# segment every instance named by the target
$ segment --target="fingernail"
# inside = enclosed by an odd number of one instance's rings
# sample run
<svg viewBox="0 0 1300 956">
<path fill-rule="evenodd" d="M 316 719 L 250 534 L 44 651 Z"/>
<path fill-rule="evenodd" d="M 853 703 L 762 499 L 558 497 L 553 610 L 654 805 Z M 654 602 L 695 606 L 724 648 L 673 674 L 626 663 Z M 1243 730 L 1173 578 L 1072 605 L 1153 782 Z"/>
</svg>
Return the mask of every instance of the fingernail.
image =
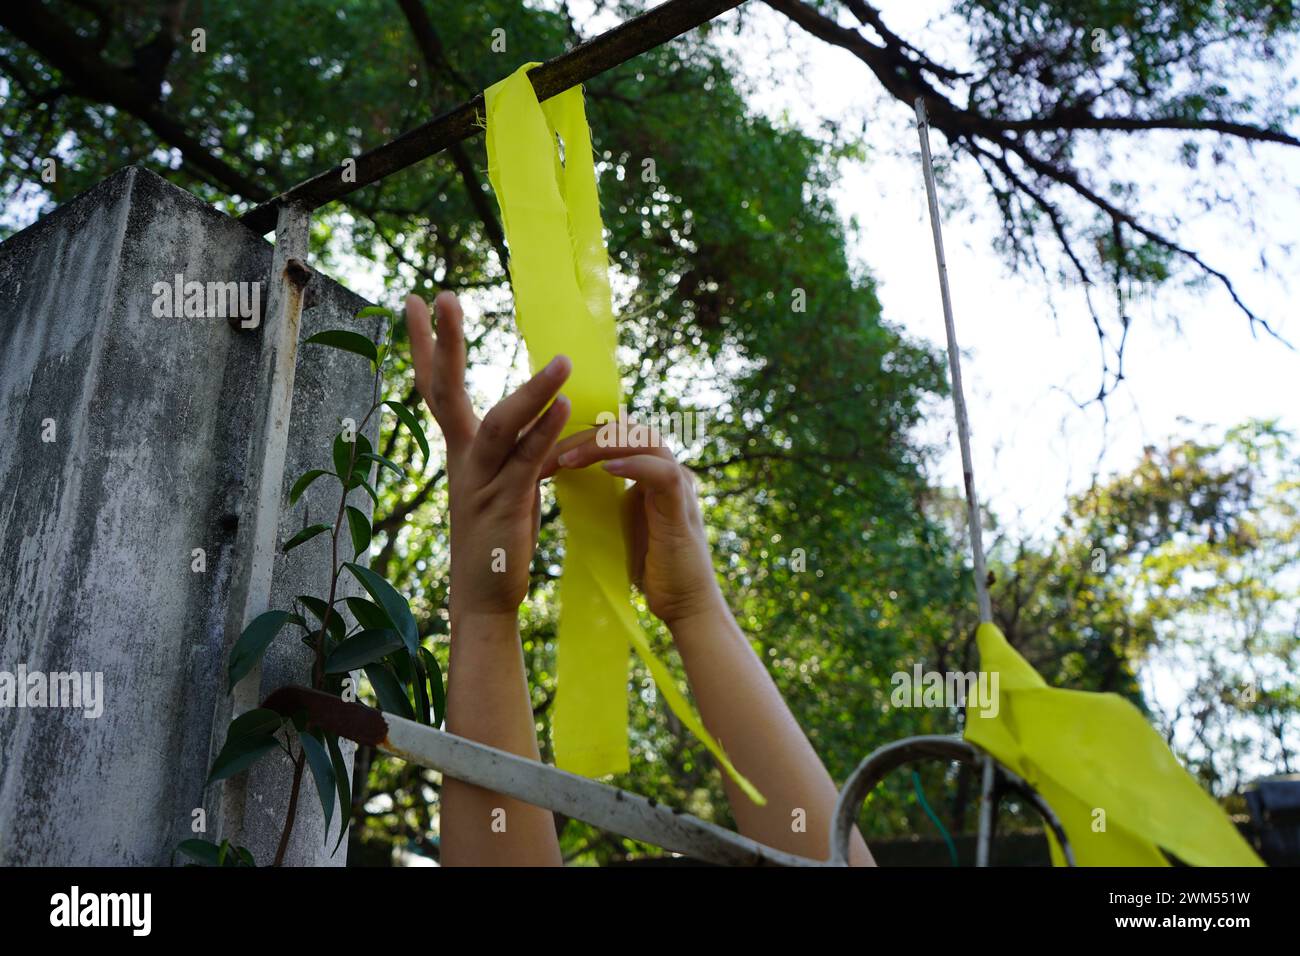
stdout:
<svg viewBox="0 0 1300 956">
<path fill-rule="evenodd" d="M 562 467 L 566 467 L 573 463 L 576 459 L 576 451 L 569 451 L 561 454 L 557 459 L 557 464 Z"/>
<path fill-rule="evenodd" d="M 623 459 L 613 459 L 603 463 L 602 467 L 609 472 L 616 474 L 621 473 L 627 462 Z"/>
<path fill-rule="evenodd" d="M 549 361 L 544 370 L 549 375 L 553 375 L 561 371 L 568 360 L 566 356 L 562 354 L 558 354 Z"/>
</svg>

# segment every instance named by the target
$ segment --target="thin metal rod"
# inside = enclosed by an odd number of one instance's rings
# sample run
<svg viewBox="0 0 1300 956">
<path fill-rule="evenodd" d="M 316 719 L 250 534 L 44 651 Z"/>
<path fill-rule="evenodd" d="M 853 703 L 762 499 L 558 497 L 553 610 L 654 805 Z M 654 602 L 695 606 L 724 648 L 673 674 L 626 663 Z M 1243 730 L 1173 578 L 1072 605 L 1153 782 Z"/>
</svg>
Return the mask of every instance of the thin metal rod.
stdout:
<svg viewBox="0 0 1300 956">
<path fill-rule="evenodd" d="M 355 167 L 345 180 L 342 164 L 304 181 L 245 214 L 240 221 L 261 235 L 275 227 L 277 208 L 289 202 L 316 209 L 431 156 L 480 132 L 485 108 L 481 92 L 472 99 L 385 144 L 355 158 Z M 540 102 L 684 34 L 738 5 L 745 0 L 670 0 L 540 65 L 529 73 Z"/>
<path fill-rule="evenodd" d="M 983 763 L 981 789 L 981 799 L 976 854 L 976 867 L 986 867 L 990 865 L 992 839 L 995 817 L 996 766 L 992 756 L 984 756 Z"/>
<path fill-rule="evenodd" d="M 959 352 L 952 309 L 928 133 L 928 125 L 923 98 L 917 97 L 915 106 L 927 196 L 937 263 L 939 281 L 946 331 L 947 352 L 951 376 L 952 392 L 963 470 L 965 496 L 967 503 L 969 532 L 973 561 L 975 585 L 981 623 L 991 622 L 992 616 L 982 538 L 979 503 L 974 481 L 967 411 L 964 395 Z"/>
</svg>

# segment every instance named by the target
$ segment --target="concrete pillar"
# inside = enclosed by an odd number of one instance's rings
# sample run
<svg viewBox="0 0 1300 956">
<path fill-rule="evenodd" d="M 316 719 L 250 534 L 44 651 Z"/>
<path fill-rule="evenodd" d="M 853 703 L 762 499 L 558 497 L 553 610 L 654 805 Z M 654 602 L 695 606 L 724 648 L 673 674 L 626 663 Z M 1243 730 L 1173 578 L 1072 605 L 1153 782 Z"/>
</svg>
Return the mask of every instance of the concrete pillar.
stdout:
<svg viewBox="0 0 1300 956">
<path fill-rule="evenodd" d="M 223 793 L 203 790 L 210 760 L 224 740 L 231 704 L 224 682 L 239 582 L 251 566 L 248 478 L 267 469 L 257 418 L 268 402 L 257 373 L 268 322 L 244 330 L 222 318 L 157 317 L 158 282 L 259 283 L 263 311 L 271 279 L 272 245 L 234 221 L 146 170 L 127 167 L 0 246 L 0 512 L 0 696 L 5 673 L 90 673 L 86 691 L 103 675 L 97 716 L 64 707 L 0 707 L 0 865 L 167 865 L 177 844 L 193 836 L 226 837 L 251 849 L 260 866 L 272 862 L 288 795 L 289 761 L 274 753 Z M 342 418 L 362 419 L 372 397 L 369 369 L 364 359 L 311 345 L 299 350 L 291 416 L 287 422 L 278 542 L 309 522 L 333 520 L 338 495 L 322 479 L 290 510 L 287 489 L 308 467 L 330 468 L 330 444 Z M 328 584 L 328 535 L 268 562 L 270 608 L 286 608 L 297 593 L 323 594 Z M 301 318 L 301 337 L 341 326 L 374 335 L 378 322 L 352 318 L 366 302 L 322 275 L 313 276 Z M 331 858 L 321 811 L 308 773 L 287 864 L 343 864 L 347 843 Z M 287 627 L 266 656 L 260 696 L 285 683 L 310 683 L 310 653 Z M 191 832 L 196 808 L 207 812 L 207 833 Z M 206 568 L 195 572 L 196 548 L 204 551 Z M 350 502 L 370 512 L 365 495 Z"/>
</svg>

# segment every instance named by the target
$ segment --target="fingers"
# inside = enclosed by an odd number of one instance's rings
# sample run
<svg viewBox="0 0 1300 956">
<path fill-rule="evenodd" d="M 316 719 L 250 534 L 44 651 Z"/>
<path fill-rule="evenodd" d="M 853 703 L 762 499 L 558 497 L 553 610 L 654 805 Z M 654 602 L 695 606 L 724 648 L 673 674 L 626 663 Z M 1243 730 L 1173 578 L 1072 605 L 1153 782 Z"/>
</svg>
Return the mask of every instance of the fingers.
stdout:
<svg viewBox="0 0 1300 956">
<path fill-rule="evenodd" d="M 447 420 L 447 425 L 457 434 L 457 440 L 467 440 L 473 437 L 478 422 L 465 388 L 466 350 L 463 327 L 463 311 L 455 294 L 444 290 L 435 299 L 434 307 L 437 318 L 437 335 L 435 345 L 431 389 L 434 400 L 441 409 Z"/>
<path fill-rule="evenodd" d="M 616 434 L 615 438 L 622 439 L 605 445 L 600 442 L 605 429 L 600 427 L 584 430 L 566 438 L 552 449 L 544 463 L 540 474 L 542 478 L 551 477 L 559 468 L 580 469 L 600 461 L 639 455 L 650 455 L 675 462 L 674 454 L 664 445 L 657 432 L 645 425 L 628 425 L 623 434 Z"/>
<path fill-rule="evenodd" d="M 514 450 L 500 470 L 499 479 L 510 482 L 518 482 L 521 486 L 536 489 L 541 466 L 548 452 L 553 446 L 568 420 L 572 407 L 566 396 L 560 394 L 519 440 Z"/>
<path fill-rule="evenodd" d="M 634 480 L 647 492 L 647 497 L 661 516 L 672 521 L 689 523 L 690 507 L 694 499 L 694 481 L 690 472 L 671 458 L 653 454 L 635 454 L 629 457 L 605 461 L 602 466 L 610 474 Z"/>
<path fill-rule="evenodd" d="M 404 313 L 408 334 L 417 391 L 432 408 L 431 389 L 434 348 L 431 324 L 428 306 L 421 297 L 413 293 L 406 295 Z"/>
<path fill-rule="evenodd" d="M 628 570 L 631 581 L 639 587 L 643 586 L 644 574 L 648 543 L 648 526 L 645 518 L 646 496 L 646 487 L 637 482 L 629 489 L 622 502 L 622 515 L 628 558 Z"/>
<path fill-rule="evenodd" d="M 571 362 L 566 356 L 557 355 L 528 381 L 496 406 L 485 416 L 476 436 L 473 455 L 476 466 L 488 475 L 496 475 L 520 440 L 520 434 L 545 408 L 568 378 L 572 368 Z M 565 414 L 567 419 L 567 402 Z"/>
<path fill-rule="evenodd" d="M 428 307 L 422 298 L 413 294 L 406 296 L 405 311 L 417 388 L 437 420 L 450 446 L 462 445 L 472 439 L 476 426 L 476 419 L 464 385 L 466 357 L 463 329 L 463 312 L 454 293 L 445 290 L 434 299 L 437 316 L 437 335 L 434 339 Z"/>
<path fill-rule="evenodd" d="M 575 433 L 565 438 L 550 449 L 547 454 L 540 473 L 541 479 L 550 477 L 559 469 L 558 458 L 564 453 L 592 439 L 596 434 L 597 429 L 590 428 Z"/>
</svg>

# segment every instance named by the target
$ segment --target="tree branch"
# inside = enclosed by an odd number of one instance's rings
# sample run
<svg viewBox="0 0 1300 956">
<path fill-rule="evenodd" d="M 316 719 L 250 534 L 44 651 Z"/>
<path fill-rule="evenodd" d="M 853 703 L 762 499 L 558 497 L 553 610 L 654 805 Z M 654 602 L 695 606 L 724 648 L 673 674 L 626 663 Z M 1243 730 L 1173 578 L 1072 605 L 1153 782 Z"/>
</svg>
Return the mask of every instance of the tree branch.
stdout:
<svg viewBox="0 0 1300 956">
<path fill-rule="evenodd" d="M 136 117 L 164 142 L 179 150 L 186 161 L 238 196 L 258 202 L 265 201 L 271 192 L 214 154 L 175 120 L 164 113 L 154 97 L 130 75 L 103 60 L 95 44 L 84 39 L 51 14 L 36 0 L 11 0 L 0 5 L 0 23 L 64 74 L 75 86 L 79 94 L 94 101 L 105 103 Z"/>
<path fill-rule="evenodd" d="M 982 139 L 1019 158 L 1024 165 L 1043 179 L 1064 187 L 1107 216 L 1113 223 L 1124 225 L 1149 241 L 1185 258 L 1224 287 L 1239 310 L 1249 318 L 1252 334 L 1257 326 L 1282 343 L 1293 347 L 1247 306 L 1226 274 L 1208 264 L 1201 255 L 1138 220 L 1136 215 L 1112 203 L 1084 182 L 1076 169 L 1039 156 L 1018 132 L 1098 130 L 1132 131 L 1170 129 L 1217 132 L 1251 140 L 1300 145 L 1300 139 L 1280 131 L 1217 119 L 1096 117 L 1085 110 L 1057 110 L 1040 118 L 1001 120 L 959 106 L 921 75 L 926 71 L 945 79 L 943 69 L 914 59 L 911 46 L 884 27 L 878 11 L 863 0 L 852 0 L 846 5 L 879 34 L 884 44 L 877 44 L 799 0 L 763 0 L 812 36 L 853 53 L 870 68 L 887 92 L 910 108 L 918 96 L 924 100 L 931 126 L 943 132 L 950 142 L 978 157 L 977 140 Z M 1080 265 L 1068 242 L 1060 218 L 1048 212 L 1055 232 L 1075 266 Z M 1053 208 L 1037 190 L 1029 195 L 1045 212 Z M 1016 189 L 1024 189 L 1024 179 L 1013 174 L 1009 179 Z M 1011 171 L 1001 159 L 1003 173 Z"/>
<path fill-rule="evenodd" d="M 488 237 L 498 256 L 503 269 L 507 267 L 508 255 L 503 229 L 484 191 L 481 179 L 462 143 L 454 141 L 447 150 L 463 181 L 471 204 L 483 224 Z M 441 72 L 451 76 L 463 90 L 471 87 L 448 62 L 440 39 L 420 0 L 397 0 L 422 55 L 430 85 Z"/>
</svg>

